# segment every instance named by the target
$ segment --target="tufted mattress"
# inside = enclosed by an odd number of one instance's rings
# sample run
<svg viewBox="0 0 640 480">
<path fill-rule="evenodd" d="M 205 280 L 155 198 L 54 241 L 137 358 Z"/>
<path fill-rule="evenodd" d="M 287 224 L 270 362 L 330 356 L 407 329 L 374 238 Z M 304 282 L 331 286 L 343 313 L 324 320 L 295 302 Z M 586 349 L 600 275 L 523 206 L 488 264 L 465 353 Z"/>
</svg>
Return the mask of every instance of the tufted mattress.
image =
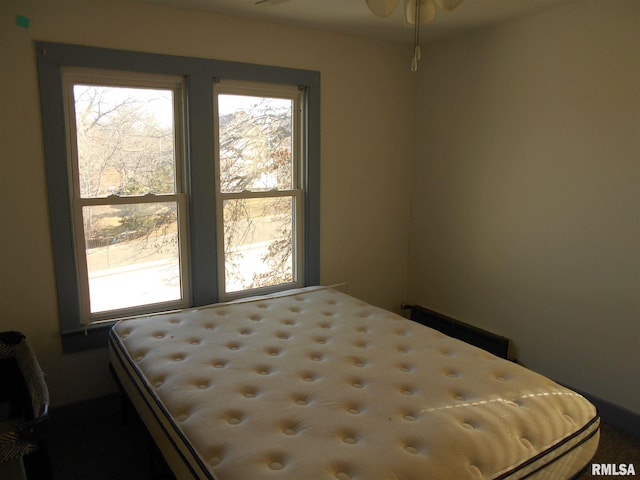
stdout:
<svg viewBox="0 0 640 480">
<path fill-rule="evenodd" d="M 404 318 L 328 288 L 312 287 L 274 295 L 121 321 L 111 330 L 110 355 L 115 372 L 177 478 L 230 480 L 368 480 L 569 479 L 590 462 L 599 441 L 599 420 L 595 408 L 583 397 L 538 374 Z"/>
</svg>

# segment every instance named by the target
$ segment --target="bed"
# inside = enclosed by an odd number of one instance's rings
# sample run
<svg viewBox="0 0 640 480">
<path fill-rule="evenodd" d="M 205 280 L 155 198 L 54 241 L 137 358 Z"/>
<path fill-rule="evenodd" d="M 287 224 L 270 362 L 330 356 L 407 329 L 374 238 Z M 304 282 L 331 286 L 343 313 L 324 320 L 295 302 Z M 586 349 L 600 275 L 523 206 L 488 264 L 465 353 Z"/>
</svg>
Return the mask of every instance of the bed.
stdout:
<svg viewBox="0 0 640 480">
<path fill-rule="evenodd" d="M 599 440 L 599 417 L 594 406 L 578 394 L 534 372 L 390 312 L 375 307 L 339 291 L 324 287 L 310 287 L 276 294 L 120 321 L 111 329 L 109 353 L 113 370 L 177 479 L 255 480 L 260 479 L 313 480 L 387 480 L 568 479 L 577 476 L 594 455 Z"/>
</svg>

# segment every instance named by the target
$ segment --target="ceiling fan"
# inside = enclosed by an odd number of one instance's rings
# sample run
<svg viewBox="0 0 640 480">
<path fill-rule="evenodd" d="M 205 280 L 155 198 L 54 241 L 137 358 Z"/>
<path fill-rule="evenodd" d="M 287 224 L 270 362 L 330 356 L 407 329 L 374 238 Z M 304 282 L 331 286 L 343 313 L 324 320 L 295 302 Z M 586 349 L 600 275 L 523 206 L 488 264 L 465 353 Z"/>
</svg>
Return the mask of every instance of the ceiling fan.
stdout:
<svg viewBox="0 0 640 480">
<path fill-rule="evenodd" d="M 464 0 L 403 0 L 404 20 L 406 25 L 414 26 L 414 55 L 411 64 L 411 71 L 417 71 L 417 63 L 421 56 L 419 39 L 420 29 L 420 25 L 428 23 L 434 20 L 436 12 L 436 3 L 443 11 L 450 11 L 456 8 Z M 381 18 L 386 18 L 390 16 L 400 2 L 400 0 L 365 0 L 366 4 L 373 14 Z M 286 2 L 291 0 L 257 0 L 254 5 L 275 5 Z"/>
</svg>

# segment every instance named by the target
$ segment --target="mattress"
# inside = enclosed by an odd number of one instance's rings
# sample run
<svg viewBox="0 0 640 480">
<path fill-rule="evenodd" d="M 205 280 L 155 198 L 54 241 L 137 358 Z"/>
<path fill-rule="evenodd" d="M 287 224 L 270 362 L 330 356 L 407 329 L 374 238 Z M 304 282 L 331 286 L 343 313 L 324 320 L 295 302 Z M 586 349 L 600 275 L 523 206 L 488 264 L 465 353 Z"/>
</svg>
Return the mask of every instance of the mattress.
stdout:
<svg viewBox="0 0 640 480">
<path fill-rule="evenodd" d="M 578 474 L 594 455 L 600 437 L 597 409 L 582 396 L 530 370 L 328 287 L 311 287 L 273 295 L 120 321 L 110 330 L 110 359 L 117 376 L 177 479 L 251 480 L 255 479 L 326 480 L 568 479 Z"/>
</svg>

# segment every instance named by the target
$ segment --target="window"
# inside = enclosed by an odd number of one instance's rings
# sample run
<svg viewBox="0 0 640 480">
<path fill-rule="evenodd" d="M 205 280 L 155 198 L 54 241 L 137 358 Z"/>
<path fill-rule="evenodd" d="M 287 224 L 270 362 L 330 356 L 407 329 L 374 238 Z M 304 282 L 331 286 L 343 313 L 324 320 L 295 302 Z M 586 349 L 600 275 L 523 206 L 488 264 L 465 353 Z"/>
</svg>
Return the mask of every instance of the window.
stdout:
<svg viewBox="0 0 640 480">
<path fill-rule="evenodd" d="M 64 69 L 65 122 L 69 136 L 68 157 L 69 162 L 71 202 L 81 316 L 89 321 L 144 311 L 183 307 L 189 305 L 187 238 L 187 202 L 183 179 L 184 164 L 182 114 L 183 81 L 181 77 L 137 76 L 104 72 L 85 72 L 74 69 Z"/>
<path fill-rule="evenodd" d="M 37 52 L 50 215 L 61 331 L 65 352 L 104 345 L 107 322 L 123 316 L 203 305 L 241 296 L 319 283 L 319 76 L 316 72 L 219 61 L 37 42 Z"/>
<path fill-rule="evenodd" d="M 215 108 L 217 121 L 217 206 L 219 256 L 221 297 L 228 298 L 250 289 L 262 289 L 282 285 L 300 286 L 302 240 L 297 233 L 302 231 L 302 208 L 303 199 L 300 176 L 301 154 L 301 132 L 302 92 L 297 88 L 269 88 L 265 86 L 230 84 L 224 82 L 215 89 Z"/>
</svg>

